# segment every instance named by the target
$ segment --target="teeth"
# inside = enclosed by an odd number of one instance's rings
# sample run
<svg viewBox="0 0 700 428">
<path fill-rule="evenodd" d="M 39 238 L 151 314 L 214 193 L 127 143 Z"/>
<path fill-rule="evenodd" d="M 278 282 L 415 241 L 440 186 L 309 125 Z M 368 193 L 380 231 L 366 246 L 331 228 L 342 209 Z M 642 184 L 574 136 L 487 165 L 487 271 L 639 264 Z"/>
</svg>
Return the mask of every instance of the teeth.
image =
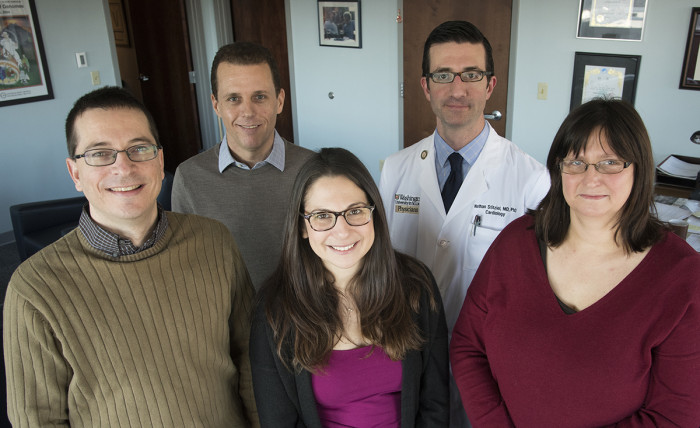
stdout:
<svg viewBox="0 0 700 428">
<path fill-rule="evenodd" d="M 135 186 L 123 187 L 119 187 L 111 188 L 112 191 L 123 192 L 134 190 L 141 186 L 137 185 L 133 185 Z"/>
<path fill-rule="evenodd" d="M 334 249 L 340 251 L 346 251 L 352 248 L 355 244 L 354 243 L 344 247 L 330 246 Z"/>
<path fill-rule="evenodd" d="M 259 126 L 257 125 L 246 126 L 244 125 L 240 125 L 242 128 L 247 129 L 253 129 Z"/>
</svg>

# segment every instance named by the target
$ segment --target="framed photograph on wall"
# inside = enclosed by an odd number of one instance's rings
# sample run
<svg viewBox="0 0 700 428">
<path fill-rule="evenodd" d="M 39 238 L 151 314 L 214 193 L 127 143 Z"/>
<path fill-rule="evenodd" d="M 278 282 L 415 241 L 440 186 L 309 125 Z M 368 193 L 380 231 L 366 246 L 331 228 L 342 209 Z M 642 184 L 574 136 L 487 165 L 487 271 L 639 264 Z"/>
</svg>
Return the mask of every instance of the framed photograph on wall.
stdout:
<svg viewBox="0 0 700 428">
<path fill-rule="evenodd" d="M 116 46 L 126 47 L 130 47 L 128 28 L 125 16 L 125 9 L 122 0 L 109 0 L 110 15 L 111 19 L 113 32 Z"/>
<path fill-rule="evenodd" d="M 593 53 L 581 52 L 576 52 L 575 56 L 570 107 L 571 110 L 580 105 L 595 98 L 619 98 L 634 104 L 641 56 Z"/>
<path fill-rule="evenodd" d="M 635 41 L 641 41 L 645 22 L 647 6 L 647 0 L 580 0 L 577 38 L 584 38 L 605 39 Z"/>
<path fill-rule="evenodd" d="M 53 95 L 39 25 L 33 0 L 0 0 L 0 107 L 5 106 L 44 100 L 53 99 Z"/>
<path fill-rule="evenodd" d="M 689 32 L 687 41 L 685 54 L 682 69 L 681 79 L 679 89 L 686 89 L 700 90 L 700 6 L 692 9 Z"/>
<path fill-rule="evenodd" d="M 357 48 L 361 48 L 361 26 L 360 1 L 322 1 L 318 0 L 318 7 L 319 42 L 321 46 L 327 46 Z"/>
</svg>

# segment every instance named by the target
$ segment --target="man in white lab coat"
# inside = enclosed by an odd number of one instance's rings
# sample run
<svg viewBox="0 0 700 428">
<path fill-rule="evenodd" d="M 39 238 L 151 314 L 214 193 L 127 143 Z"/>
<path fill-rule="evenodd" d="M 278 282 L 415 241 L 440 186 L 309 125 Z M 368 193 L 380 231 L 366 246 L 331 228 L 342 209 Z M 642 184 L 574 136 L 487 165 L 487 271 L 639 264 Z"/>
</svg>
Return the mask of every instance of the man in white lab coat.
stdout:
<svg viewBox="0 0 700 428">
<path fill-rule="evenodd" d="M 426 41 L 424 48 L 421 85 L 437 119 L 436 131 L 432 135 L 386 159 L 381 175 L 380 188 L 387 212 L 392 242 L 396 249 L 419 258 L 431 269 L 438 283 L 444 305 L 450 334 L 459 313 L 469 285 L 486 251 L 501 230 L 510 222 L 538 204 L 549 188 L 549 177 L 543 165 L 497 134 L 483 116 L 484 107 L 496 85 L 491 47 L 488 41 L 473 24 L 463 21 L 448 21 L 435 28 Z M 457 389 L 452 381 L 451 388 L 451 427 L 469 427 Z"/>
</svg>

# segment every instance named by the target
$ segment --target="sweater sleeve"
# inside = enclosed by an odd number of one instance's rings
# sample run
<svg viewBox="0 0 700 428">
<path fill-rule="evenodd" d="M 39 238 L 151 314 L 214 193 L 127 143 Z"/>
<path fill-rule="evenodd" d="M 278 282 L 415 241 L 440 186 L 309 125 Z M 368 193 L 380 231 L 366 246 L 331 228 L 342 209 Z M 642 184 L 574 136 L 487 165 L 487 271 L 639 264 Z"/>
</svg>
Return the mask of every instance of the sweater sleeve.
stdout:
<svg viewBox="0 0 700 428">
<path fill-rule="evenodd" d="M 232 278 L 232 306 L 229 324 L 231 338 L 230 341 L 231 357 L 240 374 L 238 389 L 246 415 L 252 426 L 259 427 L 258 417 L 253 390 L 252 378 L 248 348 L 250 332 L 250 324 L 254 294 L 254 289 L 248 272 L 238 250 L 235 247 L 234 274 Z"/>
<path fill-rule="evenodd" d="M 35 308 L 14 290 L 12 282 L 17 280 L 17 273 L 8 287 L 3 310 L 3 341 L 6 375 L 7 399 L 7 410 L 10 421 L 16 427 L 52 427 L 69 426 L 68 417 L 68 386 L 72 377 L 72 371 L 62 354 L 61 347 L 48 323 Z"/>
<path fill-rule="evenodd" d="M 485 426 L 514 427 L 505 403 L 502 397 L 497 383 L 492 374 L 483 339 L 483 327 L 488 311 L 487 305 L 479 296 L 481 290 L 485 289 L 489 280 L 490 256 L 494 252 L 490 250 L 482 262 L 469 288 L 463 305 L 453 331 L 450 346 L 450 358 L 453 376 L 458 387 L 465 410 L 474 427 Z"/>
<path fill-rule="evenodd" d="M 667 426 L 690 427 L 700 426 L 700 307 L 697 300 L 688 305 L 687 309 L 669 336 L 653 351 L 650 381 L 648 391 L 641 409 L 610 427 L 633 428 Z M 698 288 L 697 279 L 700 275 L 696 268 L 692 286 Z"/>
</svg>

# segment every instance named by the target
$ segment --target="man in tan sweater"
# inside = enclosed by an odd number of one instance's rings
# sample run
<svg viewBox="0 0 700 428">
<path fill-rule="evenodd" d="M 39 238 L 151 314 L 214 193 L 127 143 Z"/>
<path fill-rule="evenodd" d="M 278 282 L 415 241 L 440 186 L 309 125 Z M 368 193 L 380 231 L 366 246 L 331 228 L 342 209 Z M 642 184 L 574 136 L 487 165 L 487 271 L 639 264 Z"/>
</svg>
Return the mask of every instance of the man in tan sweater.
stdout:
<svg viewBox="0 0 700 428">
<path fill-rule="evenodd" d="M 17 269 L 8 286 L 4 308 L 4 349 L 7 377 L 8 415 L 14 426 L 25 427 L 61 426 L 92 427 L 245 427 L 258 425 L 248 359 L 249 317 L 254 291 L 237 247 L 225 226 L 215 220 L 163 211 L 156 203 L 163 176 L 163 155 L 153 120 L 142 104 L 122 89 L 110 87 L 91 92 L 78 100 L 67 117 L 66 127 L 69 155 L 66 165 L 78 191 L 82 191 L 88 200 L 81 217 L 79 227 L 27 260 Z"/>
</svg>

